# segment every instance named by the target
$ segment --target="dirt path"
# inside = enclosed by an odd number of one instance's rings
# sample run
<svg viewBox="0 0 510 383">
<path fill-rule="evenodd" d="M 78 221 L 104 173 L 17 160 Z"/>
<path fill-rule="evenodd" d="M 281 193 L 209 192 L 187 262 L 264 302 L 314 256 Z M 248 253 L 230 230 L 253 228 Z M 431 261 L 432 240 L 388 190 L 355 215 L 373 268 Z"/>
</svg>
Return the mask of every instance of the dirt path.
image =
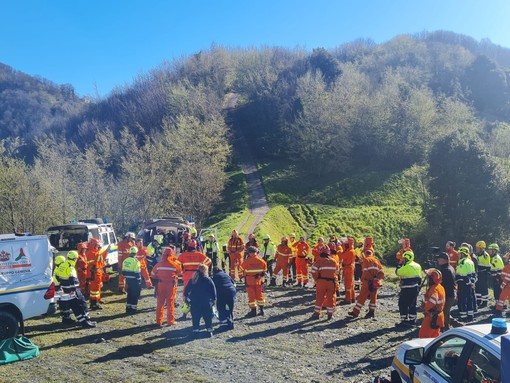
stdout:
<svg viewBox="0 0 510 383">
<path fill-rule="evenodd" d="M 252 233 L 260 222 L 269 211 L 269 207 L 261 179 L 257 171 L 256 165 L 251 154 L 251 150 L 242 137 L 238 138 L 238 149 L 240 154 L 242 171 L 245 175 L 248 184 L 250 204 L 249 215 L 237 228 L 239 232 L 251 217 L 254 217 L 246 233 Z"/>
</svg>

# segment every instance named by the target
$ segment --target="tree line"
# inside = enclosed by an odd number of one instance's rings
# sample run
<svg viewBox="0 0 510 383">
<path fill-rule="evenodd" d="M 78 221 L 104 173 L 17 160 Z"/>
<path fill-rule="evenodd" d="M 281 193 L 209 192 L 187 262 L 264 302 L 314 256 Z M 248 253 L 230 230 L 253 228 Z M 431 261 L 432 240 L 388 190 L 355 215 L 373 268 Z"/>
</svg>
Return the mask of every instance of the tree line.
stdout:
<svg viewBox="0 0 510 383">
<path fill-rule="evenodd" d="M 60 109 L 69 113 L 51 123 L 24 122 L 16 131 L 3 136 L 1 203 L 4 214 L 0 225 L 1 229 L 40 231 L 41 227 L 79 217 L 106 214 L 123 228 L 135 227 L 139 220 L 159 215 L 192 215 L 201 221 L 212 211 L 224 188 L 226 168 L 232 157 L 232 134 L 237 131 L 245 135 L 259 161 L 270 161 L 274 158 L 288 158 L 309 171 L 310 179 L 348 174 L 366 169 L 403 169 L 414 164 L 428 165 L 431 196 L 425 207 L 430 226 L 446 237 L 462 231 L 486 228 L 488 235 L 500 235 L 509 209 L 503 197 L 508 189 L 505 171 L 510 141 L 510 50 L 490 43 L 443 31 L 413 35 L 401 35 L 381 44 L 368 40 L 357 40 L 329 50 L 318 48 L 311 51 L 273 47 L 232 49 L 213 45 L 210 49 L 163 64 L 146 74 L 138 76 L 131 85 L 115 89 L 107 98 L 86 102 L 78 99 L 70 89 L 59 88 Z M 12 108 L 34 99 L 27 90 L 23 97 L 12 96 L 21 85 L 6 74 L 0 83 L 1 104 Z M 496 211 L 502 212 L 497 220 L 485 219 L 477 227 L 467 228 L 462 222 L 445 219 L 462 210 L 489 217 Z M 11 197 L 9 186 L 13 176 L 29 191 L 27 196 Z M 4 114 L 3 123 L 11 127 L 19 120 Z M 487 190 L 480 187 L 480 180 L 491 180 Z M 473 196 L 482 191 L 486 197 L 476 200 Z M 485 208 L 472 201 L 490 205 Z"/>
</svg>

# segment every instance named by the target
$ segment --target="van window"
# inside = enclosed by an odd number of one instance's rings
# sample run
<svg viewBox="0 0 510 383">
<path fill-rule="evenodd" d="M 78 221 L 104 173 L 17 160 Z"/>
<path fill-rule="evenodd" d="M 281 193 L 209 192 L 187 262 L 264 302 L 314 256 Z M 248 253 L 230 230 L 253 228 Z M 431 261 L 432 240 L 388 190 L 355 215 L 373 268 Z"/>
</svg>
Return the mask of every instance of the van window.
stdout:
<svg viewBox="0 0 510 383">
<path fill-rule="evenodd" d="M 114 232 L 109 232 L 109 243 L 112 244 L 116 244 L 117 242 L 117 240 L 115 236 Z"/>
<path fill-rule="evenodd" d="M 108 233 L 102 233 L 101 236 L 101 240 L 103 244 L 103 245 L 107 245 L 111 242 L 109 242 Z"/>
<path fill-rule="evenodd" d="M 88 241 L 88 234 L 86 229 L 80 228 L 63 228 L 59 229 L 48 231 L 50 244 L 60 251 L 65 251 L 76 250 L 78 243 Z"/>
<path fill-rule="evenodd" d="M 89 239 L 93 237 L 99 240 L 101 240 L 100 233 L 99 235 L 99 230 L 96 228 L 92 228 L 91 230 L 90 228 Z"/>
</svg>

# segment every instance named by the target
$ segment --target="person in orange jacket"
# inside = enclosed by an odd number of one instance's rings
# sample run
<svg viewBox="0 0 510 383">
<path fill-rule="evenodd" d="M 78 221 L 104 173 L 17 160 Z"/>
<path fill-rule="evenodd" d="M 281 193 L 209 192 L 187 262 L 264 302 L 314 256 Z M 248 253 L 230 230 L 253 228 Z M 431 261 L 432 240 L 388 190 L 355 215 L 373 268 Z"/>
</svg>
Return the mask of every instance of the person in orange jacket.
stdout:
<svg viewBox="0 0 510 383">
<path fill-rule="evenodd" d="M 141 272 L 141 276 L 145 283 L 147 289 L 148 288 L 152 290 L 153 286 L 147 267 L 146 258 L 147 254 L 146 249 L 143 245 L 143 240 L 140 238 L 135 240 L 135 245 L 138 249 L 138 254 L 137 252 L 136 259 L 140 262 Z"/>
<path fill-rule="evenodd" d="M 381 263 L 375 256 L 373 250 L 365 250 L 364 257 L 362 263 L 362 274 L 361 279 L 362 283 L 360 292 L 358 296 L 356 304 L 353 310 L 348 313 L 349 316 L 358 317 L 366 299 L 370 298 L 369 309 L 368 313 L 365 316 L 365 318 L 375 318 L 375 310 L 377 306 L 377 290 L 381 287 L 384 273 Z"/>
<path fill-rule="evenodd" d="M 238 234 L 237 230 L 234 230 L 227 244 L 227 248 L 229 255 L 230 271 L 230 275 L 235 281 L 236 275 L 236 270 L 239 275 L 239 267 L 242 261 L 243 256 L 243 252 L 245 248 L 243 239 Z"/>
<path fill-rule="evenodd" d="M 86 256 L 87 248 L 87 242 L 81 242 L 77 244 L 78 257 L 76 263 L 75 268 L 77 272 L 77 276 L 79 281 L 79 288 L 84 295 L 88 294 L 89 279 L 88 281 L 89 276 L 87 266 L 87 254 Z"/>
<path fill-rule="evenodd" d="M 162 260 L 154 266 L 150 275 L 153 279 L 158 280 L 157 288 L 158 292 L 157 296 L 156 317 L 156 324 L 161 327 L 163 323 L 165 305 L 167 310 L 167 324 L 172 326 L 175 322 L 175 300 L 177 292 L 178 278 L 182 273 L 182 269 L 181 265 L 176 259 L 174 250 L 171 248 L 166 248 L 163 253 Z"/>
<path fill-rule="evenodd" d="M 495 316 L 498 317 L 503 317 L 503 312 L 506 300 L 510 300 L 510 253 L 506 253 L 503 257 L 503 259 L 506 264 L 501 271 L 501 282 L 502 280 L 501 288 L 501 292 L 496 300 L 496 308 L 495 306 L 496 311 Z M 507 316 L 509 316 L 509 312 L 507 312 Z"/>
<path fill-rule="evenodd" d="M 205 264 L 208 268 L 211 264 L 211 260 L 205 255 L 197 250 L 197 242 L 191 238 L 187 243 L 187 248 L 188 250 L 180 254 L 177 259 L 181 263 L 182 267 L 183 292 L 190 280 L 192 279 L 200 264 Z M 185 298 L 183 294 L 183 299 Z"/>
<path fill-rule="evenodd" d="M 316 283 L 316 299 L 314 311 L 311 319 L 318 319 L 320 316 L 321 310 L 324 305 L 326 306 L 328 320 L 332 319 L 336 302 L 336 294 L 335 294 L 338 281 L 339 264 L 335 259 L 331 258 L 330 249 L 328 246 L 324 246 L 321 250 L 319 257 L 312 266 L 311 271 Z"/>
<path fill-rule="evenodd" d="M 248 239 L 245 245 L 243 261 L 246 258 L 247 254 L 247 249 L 251 246 L 255 246 L 255 247 L 260 249 L 260 246 L 256 238 L 255 234 L 252 233 L 248 235 Z"/>
<path fill-rule="evenodd" d="M 307 258 L 310 253 L 310 246 L 305 240 L 304 236 L 301 236 L 298 242 L 296 242 L 291 246 L 296 249 L 297 254 L 296 259 L 296 265 L 297 281 L 294 286 L 302 287 L 304 288 L 308 282 L 308 265 Z"/>
<path fill-rule="evenodd" d="M 246 289 L 248 296 L 248 303 L 250 310 L 246 317 L 254 317 L 257 315 L 256 308 L 259 307 L 259 315 L 264 315 L 264 307 L 266 302 L 264 297 L 262 285 L 264 280 L 267 269 L 267 263 L 257 255 L 259 251 L 256 247 L 252 246 L 247 249 L 248 255 L 247 259 L 242 264 L 240 268 L 242 275 L 245 279 Z"/>
<path fill-rule="evenodd" d="M 339 265 L 340 268 L 337 276 L 336 297 L 337 298 L 341 297 L 340 296 L 340 278 L 342 270 L 340 256 L 343 251 L 344 246 L 341 241 L 339 241 L 335 235 L 331 235 L 333 236 L 330 236 L 329 241 L 327 245 L 329 247 L 331 254 L 331 258 L 335 260 Z"/>
<path fill-rule="evenodd" d="M 324 247 L 328 247 L 324 242 L 324 241 L 323 237 L 319 237 L 317 241 L 317 244 L 312 248 L 313 262 L 314 263 L 318 260 L 323 251 Z"/>
<path fill-rule="evenodd" d="M 123 261 L 129 257 L 129 249 L 135 245 L 135 234 L 131 232 L 127 232 L 124 237 L 125 238 L 118 243 L 118 264 L 121 265 L 123 264 Z M 122 273 L 121 267 L 119 267 L 118 274 L 118 293 L 125 294 L 126 281 Z"/>
<path fill-rule="evenodd" d="M 410 240 L 409 238 L 403 238 L 397 242 L 401 245 L 401 249 L 396 253 L 396 258 L 398 262 L 398 264 L 402 264 L 405 263 L 405 259 L 403 257 L 404 252 L 409 251 L 414 253 L 411 247 Z"/>
<path fill-rule="evenodd" d="M 446 300 L 446 295 L 444 287 L 441 285 L 442 279 L 442 275 L 440 271 L 436 269 L 428 269 L 426 271 L 428 283 L 428 288 L 425 294 L 422 304 L 424 314 L 424 318 L 419 333 L 419 338 L 434 338 L 440 335 L 441 329 L 445 324 L 445 317 L 443 311 Z"/>
<path fill-rule="evenodd" d="M 354 249 L 354 239 L 351 237 L 349 237 L 346 242 L 344 246 L 344 251 L 341 253 L 340 258 L 342 266 L 342 277 L 345 289 L 345 296 L 344 300 L 341 304 L 347 304 L 354 303 L 355 299 L 354 282 L 354 274 L 356 258 L 356 253 Z"/>
<path fill-rule="evenodd" d="M 276 278 L 280 271 L 284 272 L 283 273 L 283 281 L 282 285 L 284 286 L 289 283 L 289 260 L 292 255 L 292 249 L 288 245 L 288 241 L 287 237 L 281 237 L 281 243 L 277 246 L 276 253 L 276 265 L 273 274 L 271 278 L 270 286 L 276 286 Z"/>
<path fill-rule="evenodd" d="M 452 241 L 448 241 L 445 246 L 445 251 L 448 255 L 450 261 L 450 265 L 456 270 L 457 265 L 459 260 L 459 255 L 457 250 L 455 249 L 456 243 Z"/>
<path fill-rule="evenodd" d="M 375 250 L 374 248 L 375 242 L 371 236 L 366 236 L 368 237 L 365 237 L 363 245 L 362 254 L 365 255 L 367 250 L 371 250 L 374 256 L 375 256 Z"/>
<path fill-rule="evenodd" d="M 90 310 L 101 310 L 102 308 L 99 304 L 101 297 L 101 291 L 103 286 L 103 282 L 105 278 L 105 270 L 106 264 L 105 260 L 109 250 L 110 246 L 105 250 L 101 250 L 101 244 L 97 238 L 91 238 L 87 246 L 87 272 L 89 276 L 89 294 Z"/>
</svg>

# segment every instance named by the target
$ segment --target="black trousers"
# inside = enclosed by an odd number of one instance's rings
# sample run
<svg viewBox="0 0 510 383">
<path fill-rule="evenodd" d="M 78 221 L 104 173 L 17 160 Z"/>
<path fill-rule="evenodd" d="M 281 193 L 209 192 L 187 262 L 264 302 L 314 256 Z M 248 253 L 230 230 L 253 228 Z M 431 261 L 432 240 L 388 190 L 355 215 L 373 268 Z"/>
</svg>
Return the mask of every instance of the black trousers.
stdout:
<svg viewBox="0 0 510 383">
<path fill-rule="evenodd" d="M 400 315 L 402 321 L 408 320 L 412 321 L 416 320 L 417 314 L 417 309 L 416 309 L 418 293 L 419 293 L 419 287 L 413 287 L 411 288 L 402 288 L 400 293 L 398 302 Z"/>
<path fill-rule="evenodd" d="M 212 319 L 213 315 L 212 306 L 209 304 L 199 304 L 192 302 L 190 311 L 192 316 L 192 323 L 193 331 L 198 331 L 200 327 L 200 321 L 203 317 L 205 324 L 207 331 L 212 331 Z"/>
<path fill-rule="evenodd" d="M 141 277 L 140 279 L 136 278 L 126 278 L 127 286 L 127 293 L 126 308 L 137 309 L 137 306 L 138 302 L 141 292 Z"/>
<path fill-rule="evenodd" d="M 233 324 L 233 312 L 236 294 L 236 290 L 233 288 L 217 292 L 217 304 L 216 302 L 218 312 L 219 320 L 222 325 L 227 324 Z"/>
</svg>

